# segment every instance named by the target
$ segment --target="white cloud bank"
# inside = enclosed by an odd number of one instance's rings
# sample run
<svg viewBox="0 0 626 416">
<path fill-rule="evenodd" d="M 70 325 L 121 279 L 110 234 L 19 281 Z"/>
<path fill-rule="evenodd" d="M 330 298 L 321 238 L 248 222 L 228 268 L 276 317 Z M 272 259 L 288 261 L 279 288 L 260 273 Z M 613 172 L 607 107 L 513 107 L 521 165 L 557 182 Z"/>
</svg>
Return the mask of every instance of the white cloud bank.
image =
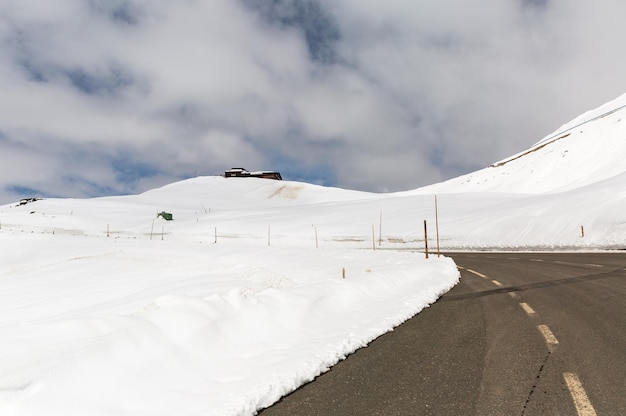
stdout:
<svg viewBox="0 0 626 416">
<path fill-rule="evenodd" d="M 64 0 L 48 4 L 33 0 L 5 0 L 0 5 L 0 200 L 5 203 L 26 194 L 78 197 L 141 191 L 181 177 L 218 173 L 233 166 L 280 170 L 286 178 L 374 191 L 410 189 L 468 172 L 521 150 L 573 116 L 620 95 L 625 90 L 624 59 L 619 53 L 625 29 L 619 19 L 626 14 L 626 3 L 614 0 L 600 4 L 560 0 L 482 1 L 436 1 L 276 0 L 147 1 L 143 0 Z"/>
</svg>

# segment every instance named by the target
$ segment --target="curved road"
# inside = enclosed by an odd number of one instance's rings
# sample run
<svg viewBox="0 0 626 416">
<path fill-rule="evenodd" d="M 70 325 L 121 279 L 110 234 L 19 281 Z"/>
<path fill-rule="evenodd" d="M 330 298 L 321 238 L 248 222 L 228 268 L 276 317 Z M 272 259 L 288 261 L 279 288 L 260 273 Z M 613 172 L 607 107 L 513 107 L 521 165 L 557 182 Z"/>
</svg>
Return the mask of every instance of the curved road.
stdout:
<svg viewBox="0 0 626 416">
<path fill-rule="evenodd" d="M 626 415 L 626 253 L 451 253 L 461 272 L 461 282 L 437 302 L 391 332 L 380 337 L 335 366 L 329 371 L 259 414 L 264 416 L 323 415 L 529 415 Z"/>
</svg>

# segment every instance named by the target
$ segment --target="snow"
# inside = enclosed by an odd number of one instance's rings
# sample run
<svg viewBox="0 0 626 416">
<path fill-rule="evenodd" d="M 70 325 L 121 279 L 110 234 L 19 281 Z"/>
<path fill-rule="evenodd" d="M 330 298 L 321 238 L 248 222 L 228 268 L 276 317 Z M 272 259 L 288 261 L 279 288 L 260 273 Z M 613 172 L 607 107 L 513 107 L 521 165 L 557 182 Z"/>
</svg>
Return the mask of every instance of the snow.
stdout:
<svg viewBox="0 0 626 416">
<path fill-rule="evenodd" d="M 381 250 L 392 245 L 386 242 L 372 250 L 371 225 L 387 202 L 384 196 L 297 183 L 248 178 L 205 177 L 190 179 L 135 196 L 88 199 L 46 199 L 20 206 L 14 204 L 0 207 L 2 262 L 0 266 L 0 401 L 1 415 L 174 415 L 251 415 L 326 370 L 347 355 L 419 312 L 456 284 L 460 275 L 451 259 L 407 251 Z M 172 222 L 155 216 L 161 211 L 172 212 Z M 421 248 L 415 236 L 408 248 Z"/>
<path fill-rule="evenodd" d="M 436 256 L 435 198 L 437 194 L 440 244 L 443 250 L 590 250 L 623 249 L 626 245 L 626 133 L 623 120 L 626 95 L 572 121 L 527 150 L 478 172 L 406 193 L 376 194 L 323 187 L 302 183 L 251 178 L 197 177 L 137 195 L 88 199 L 44 199 L 21 206 L 15 204 L 0 206 L 0 415 L 252 415 L 326 370 L 339 360 L 429 306 L 458 282 L 459 274 L 451 258 Z M 431 257 L 424 258 L 423 220 L 428 222 Z M 161 211 L 173 213 L 173 222 L 156 217 Z"/>
</svg>

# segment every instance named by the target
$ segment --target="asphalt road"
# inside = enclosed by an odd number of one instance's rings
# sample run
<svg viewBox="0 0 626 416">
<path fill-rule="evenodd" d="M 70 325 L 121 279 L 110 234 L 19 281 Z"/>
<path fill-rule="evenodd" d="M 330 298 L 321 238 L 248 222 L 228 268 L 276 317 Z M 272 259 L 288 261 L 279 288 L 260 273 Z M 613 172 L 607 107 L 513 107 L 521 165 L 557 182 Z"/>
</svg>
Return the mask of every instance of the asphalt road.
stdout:
<svg viewBox="0 0 626 416">
<path fill-rule="evenodd" d="M 336 365 L 329 371 L 258 414 L 265 416 L 332 415 L 521 415 L 585 415 L 626 415 L 626 253 L 565 254 L 561 253 L 451 253 L 462 274 L 461 282 L 437 302 L 391 332 L 382 336 Z"/>
</svg>

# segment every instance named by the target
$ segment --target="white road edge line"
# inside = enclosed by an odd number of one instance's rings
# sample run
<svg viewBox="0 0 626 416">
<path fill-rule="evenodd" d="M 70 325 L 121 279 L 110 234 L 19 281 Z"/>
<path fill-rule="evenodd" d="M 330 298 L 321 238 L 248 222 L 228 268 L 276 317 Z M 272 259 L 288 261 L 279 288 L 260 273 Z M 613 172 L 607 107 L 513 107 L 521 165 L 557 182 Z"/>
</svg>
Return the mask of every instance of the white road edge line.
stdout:
<svg viewBox="0 0 626 416">
<path fill-rule="evenodd" d="M 498 282 L 500 281 L 494 280 L 492 278 L 492 283 L 493 283 L 498 286 L 502 286 L 502 283 Z"/>
<path fill-rule="evenodd" d="M 525 312 L 529 315 L 534 315 L 535 313 L 535 311 L 526 303 L 519 303 L 519 304 Z"/>
<path fill-rule="evenodd" d="M 487 276 L 483 274 L 478 272 L 471 269 L 466 269 L 467 271 L 476 275 L 482 278 L 487 278 Z"/>
<path fill-rule="evenodd" d="M 598 416 L 590 401 L 578 377 L 575 373 L 564 373 L 563 376 L 574 402 L 578 416 Z"/>
</svg>

